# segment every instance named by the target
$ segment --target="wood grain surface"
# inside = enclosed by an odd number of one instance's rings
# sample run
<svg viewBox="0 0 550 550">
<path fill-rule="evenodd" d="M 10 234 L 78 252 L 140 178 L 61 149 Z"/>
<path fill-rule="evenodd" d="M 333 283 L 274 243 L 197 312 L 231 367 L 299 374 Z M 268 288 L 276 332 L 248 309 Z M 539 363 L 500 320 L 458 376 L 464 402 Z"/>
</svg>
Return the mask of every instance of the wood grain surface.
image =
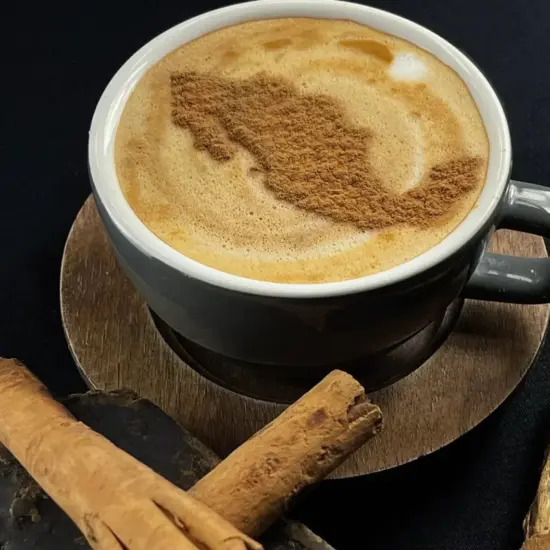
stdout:
<svg viewBox="0 0 550 550">
<path fill-rule="evenodd" d="M 144 302 L 120 270 L 106 237 L 93 200 L 89 198 L 76 219 L 67 241 L 62 265 L 60 290 L 63 321 L 67 339 L 77 365 L 91 387 L 107 391 L 119 388 L 130 389 L 155 403 L 221 456 L 225 456 L 282 411 L 285 405 L 241 395 L 216 384 L 188 366 L 160 335 Z M 380 435 L 353 455 L 333 473 L 332 478 L 352 477 L 395 467 L 437 450 L 453 441 L 477 425 L 500 405 L 518 385 L 536 356 L 546 330 L 549 305 L 520 305 L 467 301 L 454 330 L 439 350 L 412 374 L 392 385 L 369 395 L 371 400 L 380 406 L 384 414 L 385 428 Z M 540 237 L 508 231 L 498 231 L 490 244 L 493 251 L 521 256 L 546 256 L 544 241 Z"/>
</svg>

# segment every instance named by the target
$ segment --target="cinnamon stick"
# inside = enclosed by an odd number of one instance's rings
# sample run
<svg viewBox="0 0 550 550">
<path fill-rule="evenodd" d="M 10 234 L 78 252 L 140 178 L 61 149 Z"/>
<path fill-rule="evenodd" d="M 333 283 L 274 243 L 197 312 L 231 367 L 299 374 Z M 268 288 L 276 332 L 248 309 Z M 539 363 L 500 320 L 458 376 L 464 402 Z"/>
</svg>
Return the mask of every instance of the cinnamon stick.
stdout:
<svg viewBox="0 0 550 550">
<path fill-rule="evenodd" d="M 53 399 L 42 384 L 22 365 L 14 360 L 0 359 L 0 440 L 77 525 L 93 548 L 109 550 L 235 550 L 261 550 L 262 546 L 241 533 L 227 521 L 208 507 L 175 486 L 89 428 L 72 417 L 67 410 Z"/>
<path fill-rule="evenodd" d="M 369 439 L 381 430 L 382 418 L 380 409 L 368 401 L 363 388 L 352 376 L 341 371 L 334 371 L 274 420 L 237 449 L 197 483 L 190 491 L 192 495 L 222 515 L 240 530 L 252 536 L 260 534 L 276 519 L 280 516 L 290 500 L 301 488 L 314 483 L 326 476 Z"/>
<path fill-rule="evenodd" d="M 521 550 L 550 550 L 550 462 L 549 451 L 547 450 L 536 496 L 524 521 L 524 525 L 525 541 Z"/>
</svg>

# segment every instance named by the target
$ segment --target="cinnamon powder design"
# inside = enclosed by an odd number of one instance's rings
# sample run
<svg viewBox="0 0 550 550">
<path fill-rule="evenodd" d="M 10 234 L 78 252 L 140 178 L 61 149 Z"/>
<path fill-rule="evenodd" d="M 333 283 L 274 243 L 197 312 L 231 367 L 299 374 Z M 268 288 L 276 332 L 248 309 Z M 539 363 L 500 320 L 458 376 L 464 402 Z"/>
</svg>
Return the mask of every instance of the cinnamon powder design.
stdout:
<svg viewBox="0 0 550 550">
<path fill-rule="evenodd" d="M 348 222 L 363 230 L 379 229 L 398 224 L 426 225 L 451 210 L 454 204 L 477 187 L 481 177 L 482 159 L 465 155 L 431 167 L 417 187 L 400 194 L 393 192 L 374 174 L 369 162 L 369 144 L 374 137 L 368 129 L 353 124 L 338 101 L 327 95 L 302 93 L 289 81 L 260 74 L 244 80 L 232 80 L 209 74 L 186 72 L 171 75 L 172 122 L 192 132 L 196 149 L 206 151 L 219 162 L 229 161 L 235 154 L 239 144 L 251 153 L 264 177 L 264 182 L 277 198 L 305 210 L 325 216 L 337 222 Z"/>
</svg>

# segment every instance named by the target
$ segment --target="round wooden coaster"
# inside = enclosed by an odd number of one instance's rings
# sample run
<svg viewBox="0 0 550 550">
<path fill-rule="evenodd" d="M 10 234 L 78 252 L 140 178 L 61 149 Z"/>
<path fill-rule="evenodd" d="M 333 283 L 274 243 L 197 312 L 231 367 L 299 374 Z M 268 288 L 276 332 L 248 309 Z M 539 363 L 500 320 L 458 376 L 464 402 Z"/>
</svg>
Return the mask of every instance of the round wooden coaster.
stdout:
<svg viewBox="0 0 550 550">
<path fill-rule="evenodd" d="M 281 412 L 287 406 L 272 399 L 263 399 L 235 392 L 189 366 L 161 334 L 146 305 L 120 270 L 106 238 L 94 202 L 90 197 L 79 214 L 67 240 L 61 272 L 61 302 L 64 327 L 71 351 L 82 374 L 92 387 L 104 390 L 128 388 L 153 401 L 220 455 L 224 456 Z M 547 326 L 549 305 L 516 305 L 467 301 L 453 330 L 440 348 L 409 376 L 388 387 L 370 394 L 372 400 L 381 406 L 385 419 L 385 427 L 382 433 L 352 456 L 333 474 L 333 478 L 351 477 L 395 467 L 437 450 L 458 438 L 483 420 L 501 404 L 520 382 L 537 354 Z M 491 248 L 500 253 L 529 256 L 547 256 L 543 238 L 507 231 L 498 231 L 493 239 Z"/>
</svg>

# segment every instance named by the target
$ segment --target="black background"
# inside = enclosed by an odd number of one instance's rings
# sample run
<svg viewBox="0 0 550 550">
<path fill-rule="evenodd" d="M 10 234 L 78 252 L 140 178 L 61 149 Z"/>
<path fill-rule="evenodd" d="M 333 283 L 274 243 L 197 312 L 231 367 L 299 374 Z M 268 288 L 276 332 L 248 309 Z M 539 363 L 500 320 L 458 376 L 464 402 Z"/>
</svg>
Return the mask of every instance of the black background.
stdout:
<svg viewBox="0 0 550 550">
<path fill-rule="evenodd" d="M 12 2 L 13 16 L 4 6 L 1 21 L 2 70 L 0 76 L 0 356 L 14 356 L 26 362 L 58 396 L 84 389 L 62 337 L 58 299 L 59 269 L 64 241 L 75 216 L 89 192 L 86 159 L 87 133 L 95 104 L 111 76 L 134 51 L 161 31 L 193 15 L 224 4 L 213 2 L 158 1 L 146 3 L 114 0 L 110 3 L 90 2 L 65 4 Z M 297 509 L 297 514 L 339 550 L 364 548 L 374 550 L 517 549 L 521 543 L 521 521 L 533 497 L 550 423 L 550 381 L 548 345 L 520 389 L 500 410 L 466 437 L 442 451 L 399 469 L 360 480 L 326 483 Z M 550 184 L 550 5 L 549 1 L 390 0 L 370 2 L 426 25 L 465 51 L 485 72 L 499 94 L 508 113 L 514 148 L 514 178 Z"/>
</svg>

